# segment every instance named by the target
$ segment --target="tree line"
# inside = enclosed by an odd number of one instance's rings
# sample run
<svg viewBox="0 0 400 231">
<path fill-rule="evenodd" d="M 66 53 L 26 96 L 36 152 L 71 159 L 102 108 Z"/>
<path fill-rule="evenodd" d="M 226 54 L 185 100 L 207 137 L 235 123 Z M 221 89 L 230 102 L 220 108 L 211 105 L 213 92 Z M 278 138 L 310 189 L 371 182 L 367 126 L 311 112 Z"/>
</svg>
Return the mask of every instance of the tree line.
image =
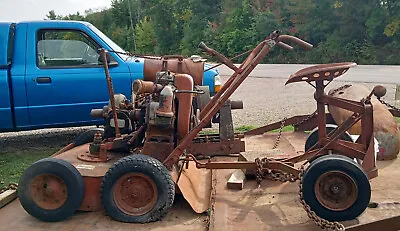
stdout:
<svg viewBox="0 0 400 231">
<path fill-rule="evenodd" d="M 200 53 L 197 46 L 200 41 L 219 51 L 229 58 L 253 48 L 273 31 L 279 29 L 285 34 L 295 35 L 311 43 L 316 47 L 311 51 L 302 51 L 298 49 L 294 52 L 290 52 L 277 48 L 273 49 L 264 61 L 266 63 L 322 63 L 352 61 L 362 64 L 380 64 L 393 65 L 400 64 L 400 1 L 394 0 L 253 0 L 113 0 L 110 8 L 96 11 L 88 10 L 83 14 L 78 13 L 62 16 L 51 10 L 46 17 L 52 20 L 56 19 L 88 21 L 97 27 L 123 48 L 133 53 L 144 54 L 182 54 L 187 56 Z"/>
</svg>

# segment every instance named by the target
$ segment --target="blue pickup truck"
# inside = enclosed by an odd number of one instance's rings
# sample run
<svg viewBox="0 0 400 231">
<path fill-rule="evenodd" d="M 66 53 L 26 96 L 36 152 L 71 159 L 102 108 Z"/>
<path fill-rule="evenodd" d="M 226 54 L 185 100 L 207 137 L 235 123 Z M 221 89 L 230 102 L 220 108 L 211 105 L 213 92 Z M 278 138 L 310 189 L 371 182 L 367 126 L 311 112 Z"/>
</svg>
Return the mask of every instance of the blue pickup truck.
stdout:
<svg viewBox="0 0 400 231">
<path fill-rule="evenodd" d="M 100 124 L 104 121 L 91 118 L 90 111 L 94 108 L 101 108 L 108 103 L 109 98 L 102 64 L 97 52 L 99 48 L 120 52 L 125 51 L 90 23 L 77 21 L 31 21 L 18 23 L 0 23 L 0 131 L 15 131 L 54 127 L 64 127 Z M 134 80 L 143 78 L 144 59 L 110 52 L 110 73 L 113 79 L 115 93 L 121 93 L 130 98 L 132 85 Z M 217 71 L 213 69 L 205 72 L 204 76 L 203 85 L 209 86 L 211 96 L 215 89 L 219 89 L 221 82 Z"/>
</svg>

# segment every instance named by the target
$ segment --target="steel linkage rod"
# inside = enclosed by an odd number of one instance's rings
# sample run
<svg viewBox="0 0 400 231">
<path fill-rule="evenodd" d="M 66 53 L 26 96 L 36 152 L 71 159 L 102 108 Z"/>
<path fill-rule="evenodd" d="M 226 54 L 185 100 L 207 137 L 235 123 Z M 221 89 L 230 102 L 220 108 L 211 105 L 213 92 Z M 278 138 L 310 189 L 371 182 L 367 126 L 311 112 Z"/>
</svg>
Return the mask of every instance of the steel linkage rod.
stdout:
<svg viewBox="0 0 400 231">
<path fill-rule="evenodd" d="M 211 100 L 204 108 L 200 113 L 200 118 L 202 119 L 205 115 L 208 110 L 213 106 L 220 97 L 227 89 L 232 83 L 234 79 L 238 76 L 239 72 L 235 71 L 232 75 L 225 83 L 222 87 L 219 92 L 216 93 L 216 94 Z M 261 42 L 256 48 L 255 47 L 251 53 L 241 65 L 240 64 L 239 70 L 242 70 L 243 67 L 249 63 L 247 62 L 249 62 L 254 59 L 255 55 L 260 52 L 260 51 L 265 44 L 265 42 Z"/>
<path fill-rule="evenodd" d="M 101 48 L 101 53 L 106 76 L 107 83 L 109 95 L 110 97 L 110 103 L 112 108 L 112 112 L 114 121 L 116 137 L 118 138 L 121 137 L 118 121 L 116 109 L 114 94 L 114 91 L 111 77 L 109 73 L 106 51 L 104 48 Z"/>
<path fill-rule="evenodd" d="M 263 41 L 261 50 L 249 64 L 243 67 L 245 69 L 240 69 L 231 76 L 232 83 L 227 86 L 221 97 L 214 96 L 215 100 L 215 104 L 213 106 L 211 101 L 206 105 L 211 108 L 206 111 L 205 116 L 201 119 L 200 123 L 189 132 L 181 141 L 181 142 L 173 151 L 163 162 L 167 168 L 171 168 L 173 164 L 177 163 L 179 161 L 179 157 L 191 142 L 208 122 L 211 120 L 212 116 L 216 113 L 239 86 L 248 76 L 251 72 L 262 60 L 273 46 L 271 43 L 267 43 L 267 40 L 275 42 L 273 39 L 268 39 Z M 237 76 L 236 78 L 232 79 L 233 76 Z M 254 51 L 250 55 L 255 53 Z"/>
<path fill-rule="evenodd" d="M 361 116 L 357 113 L 355 113 L 351 116 L 334 131 L 330 133 L 329 132 L 328 140 L 327 142 L 322 145 L 324 145 L 322 148 L 314 150 L 313 149 L 315 146 L 321 144 L 319 143 L 315 144 L 314 146 L 310 148 L 310 150 L 305 153 L 289 158 L 285 159 L 285 161 L 296 163 L 312 158 L 315 156 L 321 155 L 323 151 L 327 149 L 333 143 L 338 140 L 341 135 L 342 135 L 356 123 L 360 120 L 361 120 Z M 360 153 L 355 151 L 354 155 L 358 155 Z"/>
</svg>

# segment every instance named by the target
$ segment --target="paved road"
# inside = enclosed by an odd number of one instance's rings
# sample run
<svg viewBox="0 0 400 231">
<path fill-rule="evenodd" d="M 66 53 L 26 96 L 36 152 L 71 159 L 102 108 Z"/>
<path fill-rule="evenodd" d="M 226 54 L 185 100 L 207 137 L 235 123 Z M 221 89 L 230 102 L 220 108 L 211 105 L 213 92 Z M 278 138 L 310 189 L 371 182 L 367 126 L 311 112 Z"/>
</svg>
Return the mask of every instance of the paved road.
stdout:
<svg viewBox="0 0 400 231">
<path fill-rule="evenodd" d="M 338 78 L 339 81 L 361 82 L 368 83 L 383 83 L 400 84 L 400 66 L 369 65 L 360 65 L 350 69 L 348 73 Z M 310 66 L 311 65 L 295 64 L 259 64 L 253 72 L 249 76 L 259 78 L 274 78 L 287 79 L 289 75 L 303 68 Z M 220 74 L 224 76 L 231 75 L 232 71 L 228 68 L 224 66 L 219 68 Z"/>
</svg>

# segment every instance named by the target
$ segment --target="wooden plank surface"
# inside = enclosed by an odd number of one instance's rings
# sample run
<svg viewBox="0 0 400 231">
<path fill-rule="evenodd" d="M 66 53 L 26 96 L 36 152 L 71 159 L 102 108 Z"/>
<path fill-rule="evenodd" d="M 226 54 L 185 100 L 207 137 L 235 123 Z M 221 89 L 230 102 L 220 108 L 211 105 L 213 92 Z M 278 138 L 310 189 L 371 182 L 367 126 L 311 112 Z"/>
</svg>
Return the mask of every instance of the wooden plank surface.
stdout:
<svg viewBox="0 0 400 231">
<path fill-rule="evenodd" d="M 241 169 L 236 169 L 231 175 L 227 183 L 227 187 L 230 189 L 233 189 L 242 190 L 243 188 L 246 177 L 244 173 Z"/>
<path fill-rule="evenodd" d="M 17 191 L 12 189 L 10 189 L 0 194 L 0 208 L 4 207 L 6 205 L 15 199 L 16 199 L 17 195 Z"/>
</svg>

